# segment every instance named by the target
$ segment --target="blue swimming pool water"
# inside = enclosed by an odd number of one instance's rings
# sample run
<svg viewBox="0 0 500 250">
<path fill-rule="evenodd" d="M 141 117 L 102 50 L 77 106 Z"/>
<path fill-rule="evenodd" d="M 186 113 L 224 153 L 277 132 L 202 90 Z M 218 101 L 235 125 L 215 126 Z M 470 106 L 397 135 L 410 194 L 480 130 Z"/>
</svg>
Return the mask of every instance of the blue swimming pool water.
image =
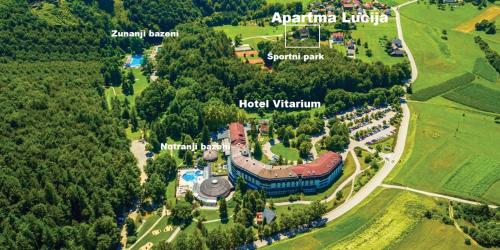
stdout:
<svg viewBox="0 0 500 250">
<path fill-rule="evenodd" d="M 132 67 L 137 67 L 141 66 L 142 63 L 144 58 L 143 55 L 133 55 L 131 58 L 131 60 L 129 66 Z"/>
<path fill-rule="evenodd" d="M 198 170 L 194 171 L 190 171 L 186 172 L 182 175 L 183 180 L 191 182 L 195 182 L 198 176 L 202 176 L 203 175 L 202 171 Z"/>
</svg>

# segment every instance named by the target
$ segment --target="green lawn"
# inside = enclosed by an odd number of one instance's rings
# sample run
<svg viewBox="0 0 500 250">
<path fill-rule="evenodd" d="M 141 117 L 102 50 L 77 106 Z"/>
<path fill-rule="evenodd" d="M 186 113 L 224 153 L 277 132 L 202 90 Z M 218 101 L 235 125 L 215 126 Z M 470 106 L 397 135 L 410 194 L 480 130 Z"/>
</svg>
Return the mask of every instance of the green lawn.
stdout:
<svg viewBox="0 0 500 250">
<path fill-rule="evenodd" d="M 170 231 L 164 231 L 165 228 L 169 225 L 167 216 L 166 216 L 162 218 L 161 218 L 160 222 L 142 239 L 138 242 L 137 243 L 131 250 L 137 250 L 141 248 L 144 245 L 149 242 L 153 243 L 153 245 L 157 245 L 160 241 L 167 240 L 174 231 L 175 230 L 175 226 L 171 226 Z M 157 235 L 153 235 L 153 231 L 157 231 L 155 230 L 159 230 L 159 232 Z M 143 231 L 149 229 L 149 227 L 144 230 Z"/>
<path fill-rule="evenodd" d="M 474 67 L 473 72 L 483 78 L 491 82 L 496 82 L 498 78 L 498 73 L 493 66 L 489 63 L 487 59 L 483 58 L 478 58 L 475 63 Z"/>
<path fill-rule="evenodd" d="M 148 85 L 147 78 L 142 73 L 140 69 L 131 69 L 136 79 L 134 86 L 134 95 L 129 96 L 125 96 L 122 92 L 121 87 L 110 87 L 105 90 L 106 98 L 108 102 L 108 105 L 110 105 L 110 101 L 112 96 L 117 96 L 122 102 L 126 97 L 130 103 L 131 107 L 136 105 L 135 104 L 135 97 L 139 95 Z M 127 70 L 124 71 L 127 72 Z"/>
<path fill-rule="evenodd" d="M 376 26 L 370 23 L 362 24 L 357 24 L 357 29 L 352 31 L 352 38 L 361 40 L 361 45 L 357 46 L 359 54 L 356 54 L 356 58 L 368 62 L 382 61 L 385 64 L 391 64 L 400 63 L 407 59 L 404 57 L 393 57 L 385 52 L 385 46 L 386 40 L 390 41 L 398 36 L 397 34 L 395 17 L 390 17 L 388 23 L 382 23 Z M 364 46 L 365 41 L 368 45 L 368 49 L 371 50 L 373 55 L 369 58 L 366 54 L 366 49 Z M 345 52 L 345 47 L 342 47 L 342 52 Z M 388 39 L 384 40 L 384 35 Z"/>
<path fill-rule="evenodd" d="M 419 72 L 418 78 L 414 85 L 413 90 L 416 91 L 442 82 L 467 72 L 472 72 L 476 58 L 483 58 L 484 54 L 474 42 L 473 34 L 460 32 L 453 29 L 459 24 L 470 19 L 478 14 L 480 11 L 469 3 L 464 6 L 459 6 L 452 11 L 448 8 L 444 11 L 438 9 L 436 5 L 424 4 L 423 1 L 419 4 L 415 3 L 401 8 L 401 18 L 405 40 L 415 58 Z M 447 31 L 448 41 L 441 38 L 443 28 Z"/>
<path fill-rule="evenodd" d="M 281 155 L 284 159 L 294 161 L 298 161 L 296 160 L 300 159 L 299 152 L 297 149 L 290 147 L 286 147 L 281 143 L 280 143 L 273 145 L 271 148 L 271 152 L 277 155 Z"/>
<path fill-rule="evenodd" d="M 225 32 L 228 37 L 234 39 L 237 35 L 241 35 L 243 39 L 243 44 L 247 43 L 246 40 L 247 38 L 261 36 L 268 36 L 283 35 L 284 31 L 284 25 L 273 26 L 267 25 L 263 27 L 258 26 L 252 23 L 248 23 L 246 26 L 241 23 L 237 26 L 227 25 L 213 27 L 216 30 Z M 275 36 L 268 39 L 275 41 Z"/>
<path fill-rule="evenodd" d="M 489 202 L 500 203 L 500 185 L 494 185 L 500 178 L 500 155 L 498 151 L 500 139 L 500 125 L 493 122 L 494 115 L 476 111 L 461 105 L 456 104 L 443 98 L 435 98 L 429 103 L 410 103 L 412 117 L 408 140 L 405 151 L 409 152 L 403 159 L 403 166 L 396 168 L 389 178 L 392 182 L 420 189 L 473 199 L 485 200 Z"/>
<path fill-rule="evenodd" d="M 395 143 L 396 136 L 394 135 L 389 137 L 388 137 L 370 146 L 375 150 L 376 150 L 377 145 L 380 145 L 382 149 L 381 152 L 385 153 L 389 153 L 393 151 L 392 149 Z"/>
</svg>

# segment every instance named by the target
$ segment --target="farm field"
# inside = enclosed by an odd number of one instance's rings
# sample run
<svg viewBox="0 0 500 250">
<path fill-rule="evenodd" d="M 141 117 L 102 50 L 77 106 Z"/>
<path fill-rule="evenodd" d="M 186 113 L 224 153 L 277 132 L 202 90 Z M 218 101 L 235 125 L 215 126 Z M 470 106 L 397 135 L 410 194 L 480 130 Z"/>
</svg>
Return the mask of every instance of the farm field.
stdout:
<svg viewBox="0 0 500 250">
<path fill-rule="evenodd" d="M 455 29 L 462 32 L 470 32 L 475 30 L 475 24 L 481 22 L 482 20 L 486 20 L 491 21 L 495 20 L 496 18 L 500 13 L 500 7 L 495 5 L 493 5 L 484 10 L 476 16 L 469 20 L 465 22 L 458 25 Z"/>
<path fill-rule="evenodd" d="M 423 242 L 423 244 L 433 244 L 434 239 L 427 239 L 428 235 L 421 228 L 426 227 L 429 223 L 439 229 L 437 232 L 443 231 L 443 235 L 436 235 L 437 239 L 444 237 L 449 241 L 456 242 L 457 248 L 440 248 L 444 249 L 462 249 L 460 243 L 464 246 L 463 237 L 454 227 L 445 225 L 438 221 L 434 220 L 422 219 L 423 212 L 427 209 L 439 209 L 436 203 L 433 199 L 403 191 L 390 189 L 377 189 L 368 199 L 345 215 L 321 228 L 283 241 L 277 242 L 263 249 L 372 249 L 379 249 L 396 246 L 396 249 L 405 249 L 397 246 L 404 243 L 406 238 L 412 237 L 411 242 L 415 248 L 415 242 Z"/>
<path fill-rule="evenodd" d="M 496 151 L 500 137 L 500 126 L 493 121 L 494 115 L 473 110 L 462 105 L 456 104 L 443 98 L 437 98 L 428 103 L 421 103 L 411 102 L 410 107 L 413 119 L 411 121 L 409 136 L 405 151 L 410 153 L 402 157 L 402 166 L 396 168 L 386 181 L 428 191 L 449 194 L 455 196 L 486 201 L 490 203 L 500 203 L 500 195 L 499 185 L 494 185 L 500 178 L 500 174 L 497 170 L 500 165 L 500 156 Z"/>
<path fill-rule="evenodd" d="M 386 40 L 383 39 L 386 38 L 388 42 L 397 37 L 396 22 L 394 17 L 390 17 L 388 23 L 382 23 L 376 26 L 370 23 L 357 25 L 357 29 L 352 31 L 352 36 L 355 40 L 359 38 L 361 41 L 361 45 L 357 47 L 359 52 L 355 57 L 367 62 L 371 62 L 380 61 L 386 64 L 394 64 L 403 62 L 405 59 L 405 57 L 393 57 L 386 53 L 385 48 Z M 367 49 L 363 46 L 366 41 L 368 44 L 368 49 L 371 49 L 373 55 L 369 58 L 366 54 Z M 345 48 L 343 47 L 341 51 L 345 53 Z"/>
<path fill-rule="evenodd" d="M 500 113 L 500 91 L 489 88 L 486 84 L 473 83 L 464 87 L 456 89 L 445 94 L 443 97 L 461 104 L 475 108 L 481 110 L 489 112 Z"/>
<path fill-rule="evenodd" d="M 456 7 L 452 12 L 448 7 L 446 10 L 439 10 L 436 5 L 425 4 L 422 2 L 406 6 L 400 10 L 401 14 L 402 27 L 411 27 L 411 29 L 403 29 L 406 43 L 410 48 L 415 59 L 420 73 L 413 87 L 414 92 L 418 92 L 418 90 L 440 83 L 468 72 L 472 72 L 476 58 L 484 58 L 484 53 L 480 50 L 478 45 L 473 40 L 474 35 L 457 31 L 452 29 L 457 25 L 470 19 L 477 15 L 480 11 L 475 7 L 470 4 Z M 441 38 L 444 29 L 447 33 L 447 41 Z"/>
<path fill-rule="evenodd" d="M 271 152 L 277 155 L 281 155 L 284 159 L 291 161 L 296 161 L 300 158 L 299 156 L 299 152 L 297 149 L 290 147 L 286 147 L 281 143 L 280 143 L 273 145 L 271 148 Z"/>
<path fill-rule="evenodd" d="M 489 63 L 486 58 L 478 58 L 475 63 L 474 67 L 473 72 L 486 80 L 490 81 L 491 82 L 496 82 L 498 78 L 498 74 L 496 70 Z"/>
<path fill-rule="evenodd" d="M 418 249 L 451 249 L 455 250 L 478 249 L 483 249 L 482 247 L 475 245 L 464 245 L 464 238 L 466 237 L 452 226 L 446 225 L 436 220 L 422 220 L 411 232 L 408 236 L 404 238 L 399 242 L 393 245 L 393 249 L 415 249 L 415 243 L 418 242 Z"/>
</svg>

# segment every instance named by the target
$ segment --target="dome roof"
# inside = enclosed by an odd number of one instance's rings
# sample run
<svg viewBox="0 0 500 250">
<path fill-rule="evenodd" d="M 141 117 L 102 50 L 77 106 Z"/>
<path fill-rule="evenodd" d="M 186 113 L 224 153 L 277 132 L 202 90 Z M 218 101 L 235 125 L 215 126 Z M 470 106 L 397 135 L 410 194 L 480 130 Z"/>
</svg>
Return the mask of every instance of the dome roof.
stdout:
<svg viewBox="0 0 500 250">
<path fill-rule="evenodd" d="M 200 186 L 200 191 L 204 196 L 213 197 L 224 197 L 228 195 L 232 187 L 232 186 L 226 178 L 220 177 L 210 177 L 202 182 Z"/>
</svg>

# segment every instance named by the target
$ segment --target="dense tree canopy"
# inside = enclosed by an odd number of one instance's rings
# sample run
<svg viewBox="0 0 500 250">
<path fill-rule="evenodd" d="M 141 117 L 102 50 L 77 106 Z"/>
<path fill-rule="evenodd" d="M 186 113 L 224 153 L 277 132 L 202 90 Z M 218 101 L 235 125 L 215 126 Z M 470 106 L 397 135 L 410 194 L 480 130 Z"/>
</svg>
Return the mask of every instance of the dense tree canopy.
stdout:
<svg viewBox="0 0 500 250">
<path fill-rule="evenodd" d="M 0 243 L 6 249 L 53 249 L 79 247 L 89 249 L 116 248 L 119 243 L 119 230 L 115 218 L 120 215 L 137 200 L 139 191 L 138 172 L 133 156 L 128 150 L 128 143 L 121 129 L 108 112 L 102 95 L 100 65 L 92 62 L 49 62 L 47 63 L 12 63 L 0 65 L 0 142 L 0 226 L 1 230 Z"/>
</svg>

